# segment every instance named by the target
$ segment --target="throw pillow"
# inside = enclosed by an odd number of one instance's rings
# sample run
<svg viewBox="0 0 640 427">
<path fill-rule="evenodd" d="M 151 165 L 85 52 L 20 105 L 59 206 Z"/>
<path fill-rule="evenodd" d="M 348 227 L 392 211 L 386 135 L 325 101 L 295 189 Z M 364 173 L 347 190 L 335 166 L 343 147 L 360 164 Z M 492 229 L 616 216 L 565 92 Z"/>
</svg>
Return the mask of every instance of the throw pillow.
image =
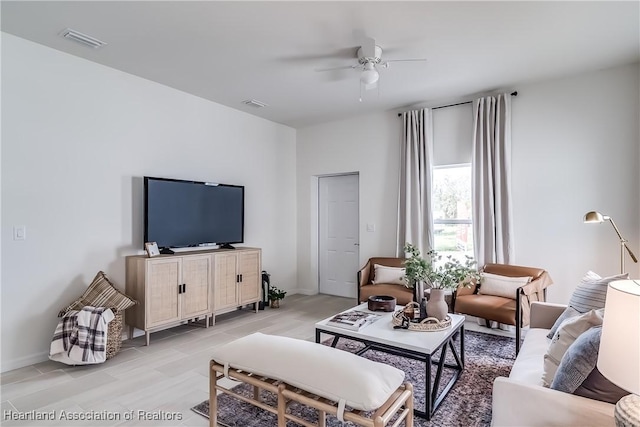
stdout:
<svg viewBox="0 0 640 427">
<path fill-rule="evenodd" d="M 572 307 L 568 305 L 563 312 L 556 320 L 550 331 L 547 335 L 547 338 L 552 339 L 555 334 L 557 330 L 563 322 L 569 318 L 575 317 L 580 315 L 581 313 L 576 310 Z"/>
<path fill-rule="evenodd" d="M 604 309 L 599 310 L 592 310 L 579 316 L 567 319 L 560 325 L 553 338 L 545 355 L 543 365 L 544 369 L 542 381 L 545 387 L 549 387 L 553 381 L 554 376 L 563 357 L 570 345 L 584 332 L 594 326 L 601 325 Z"/>
<path fill-rule="evenodd" d="M 532 278 L 529 276 L 525 277 L 511 277 L 482 272 L 480 273 L 481 279 L 478 294 L 499 296 L 514 299 L 516 298 L 516 290 L 530 282 Z"/>
<path fill-rule="evenodd" d="M 628 274 L 617 275 L 603 278 L 590 270 L 580 282 L 574 291 L 569 301 L 569 305 L 579 312 L 582 313 L 597 309 L 604 308 L 607 288 L 610 281 L 628 279 Z"/>
<path fill-rule="evenodd" d="M 106 307 L 122 311 L 138 303 L 134 299 L 119 291 L 108 279 L 104 272 L 99 271 L 88 288 L 81 297 L 59 313 L 59 317 L 63 316 L 68 310 L 81 310 L 84 306 L 102 307 Z"/>
<path fill-rule="evenodd" d="M 602 327 L 600 325 L 591 328 L 583 333 L 571 344 L 562 358 L 552 382 L 550 388 L 568 393 L 573 393 L 584 381 L 595 367 L 597 361 Z"/>
<path fill-rule="evenodd" d="M 395 267 L 391 267 L 375 264 L 374 265 L 374 278 L 372 281 L 373 284 L 394 284 L 405 285 L 406 283 L 404 279 L 405 273 L 405 268 Z"/>
</svg>

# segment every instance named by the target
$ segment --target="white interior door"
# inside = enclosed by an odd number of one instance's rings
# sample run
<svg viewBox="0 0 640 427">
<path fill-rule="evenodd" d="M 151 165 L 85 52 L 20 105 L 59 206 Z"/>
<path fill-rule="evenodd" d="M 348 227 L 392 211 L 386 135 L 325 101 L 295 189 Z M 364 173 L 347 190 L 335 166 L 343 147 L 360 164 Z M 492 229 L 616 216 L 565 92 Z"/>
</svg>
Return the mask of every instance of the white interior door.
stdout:
<svg viewBox="0 0 640 427">
<path fill-rule="evenodd" d="M 356 277 L 359 266 L 359 178 L 357 174 L 331 176 L 319 178 L 319 283 L 319 293 L 356 298 L 357 294 L 356 283 Z"/>
</svg>

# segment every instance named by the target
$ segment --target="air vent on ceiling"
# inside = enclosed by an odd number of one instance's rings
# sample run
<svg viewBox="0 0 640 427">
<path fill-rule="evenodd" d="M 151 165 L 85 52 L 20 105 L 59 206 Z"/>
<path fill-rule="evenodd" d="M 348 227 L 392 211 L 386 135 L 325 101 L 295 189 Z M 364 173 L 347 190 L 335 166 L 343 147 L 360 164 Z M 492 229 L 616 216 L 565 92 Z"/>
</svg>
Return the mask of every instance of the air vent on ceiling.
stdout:
<svg viewBox="0 0 640 427">
<path fill-rule="evenodd" d="M 107 43 L 90 36 L 69 28 L 67 28 L 61 32 L 60 35 L 66 38 L 83 44 L 89 46 L 93 48 L 100 48 L 108 44 Z"/>
<path fill-rule="evenodd" d="M 265 103 L 254 99 L 249 99 L 251 100 L 246 100 L 242 101 L 244 104 L 257 108 L 267 107 L 269 105 Z"/>
</svg>

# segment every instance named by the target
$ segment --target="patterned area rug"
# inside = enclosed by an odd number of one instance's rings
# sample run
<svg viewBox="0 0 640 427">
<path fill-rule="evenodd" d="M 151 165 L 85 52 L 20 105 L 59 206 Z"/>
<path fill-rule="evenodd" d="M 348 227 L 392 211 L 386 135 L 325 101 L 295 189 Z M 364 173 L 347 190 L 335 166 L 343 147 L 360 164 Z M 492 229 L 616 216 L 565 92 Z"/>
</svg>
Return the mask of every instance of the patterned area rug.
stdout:
<svg viewBox="0 0 640 427">
<path fill-rule="evenodd" d="M 491 421 L 491 401 L 493 380 L 499 376 L 508 376 L 515 359 L 515 339 L 470 331 L 465 331 L 465 368 L 458 380 L 443 401 L 430 421 L 416 417 L 414 425 L 418 427 L 489 426 Z M 277 419 L 275 415 L 222 393 L 218 398 L 218 422 L 220 426 L 235 427 L 265 427 L 277 425 Z M 423 411 L 425 406 L 425 367 L 424 363 L 376 351 L 367 351 L 362 357 L 391 365 L 403 370 L 406 374 L 406 379 L 414 384 L 414 404 Z M 301 406 L 291 405 L 291 412 L 311 421 L 317 419 L 315 411 Z M 360 343 L 341 339 L 337 347 L 352 352 L 363 347 Z M 192 408 L 196 412 L 208 418 L 209 412 L 209 404 L 208 399 Z M 233 389 L 247 396 L 252 396 L 252 387 L 241 383 Z M 335 417 L 327 416 L 327 427 L 353 426 L 349 423 L 341 424 Z M 269 392 L 263 391 L 262 398 L 270 404 L 276 403 L 276 397 Z M 441 383 L 441 387 L 445 386 L 451 374 L 445 369 Z M 447 361 L 454 362 L 449 350 L 447 350 Z M 434 379 L 436 366 L 431 374 Z M 287 423 L 292 427 L 297 424 Z"/>
</svg>

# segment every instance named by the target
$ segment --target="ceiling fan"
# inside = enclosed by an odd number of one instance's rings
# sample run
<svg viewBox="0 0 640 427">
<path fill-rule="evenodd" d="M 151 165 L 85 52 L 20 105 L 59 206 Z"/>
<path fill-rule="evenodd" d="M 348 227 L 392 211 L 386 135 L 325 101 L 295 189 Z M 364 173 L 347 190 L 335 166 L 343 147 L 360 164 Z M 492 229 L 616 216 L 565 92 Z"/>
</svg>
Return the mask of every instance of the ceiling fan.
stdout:
<svg viewBox="0 0 640 427">
<path fill-rule="evenodd" d="M 319 69 L 315 71 L 329 71 L 343 69 L 357 69 L 361 70 L 360 77 L 360 81 L 365 87 L 365 89 L 372 89 L 376 87 L 380 77 L 377 67 L 388 68 L 391 62 L 422 62 L 428 60 L 425 58 L 403 59 L 398 59 L 382 60 L 383 49 L 375 43 L 375 39 L 371 38 L 366 38 L 361 46 L 357 49 L 356 56 L 358 64 L 345 66 Z"/>
</svg>

